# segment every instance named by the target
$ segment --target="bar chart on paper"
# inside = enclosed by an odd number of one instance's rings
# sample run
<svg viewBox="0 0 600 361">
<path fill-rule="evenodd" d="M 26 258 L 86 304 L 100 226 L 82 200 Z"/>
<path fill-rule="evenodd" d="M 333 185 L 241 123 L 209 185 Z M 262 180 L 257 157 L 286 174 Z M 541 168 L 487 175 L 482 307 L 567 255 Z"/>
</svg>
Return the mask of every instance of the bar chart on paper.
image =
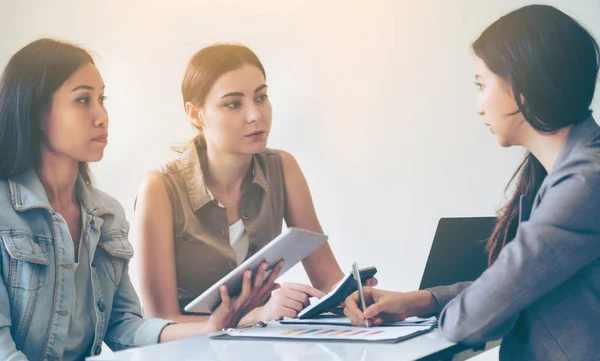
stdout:
<svg viewBox="0 0 600 361">
<path fill-rule="evenodd" d="M 375 340 L 380 338 L 377 338 L 383 336 L 384 332 L 377 330 L 367 330 L 345 329 L 324 329 L 320 328 L 316 329 L 310 329 L 298 328 L 291 330 L 282 332 L 280 335 L 291 338 L 313 338 L 336 339 L 350 339 Z M 387 339 L 390 337 L 386 337 L 383 339 Z"/>
<path fill-rule="evenodd" d="M 397 340 L 426 332 L 430 330 L 431 326 L 382 327 L 378 328 L 347 327 L 333 326 L 316 326 L 284 325 L 273 323 L 264 328 L 254 328 L 234 330 L 228 332 L 229 336 L 236 337 L 269 338 L 292 339 L 315 340 L 331 341 L 338 340 L 361 341 L 388 341 Z"/>
</svg>

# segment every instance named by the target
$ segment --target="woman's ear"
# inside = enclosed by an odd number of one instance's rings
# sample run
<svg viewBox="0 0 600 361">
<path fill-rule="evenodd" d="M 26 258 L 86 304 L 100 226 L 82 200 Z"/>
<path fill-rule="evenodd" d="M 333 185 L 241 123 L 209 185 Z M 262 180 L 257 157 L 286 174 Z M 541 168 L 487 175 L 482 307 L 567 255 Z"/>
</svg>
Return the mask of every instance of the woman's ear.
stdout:
<svg viewBox="0 0 600 361">
<path fill-rule="evenodd" d="M 193 103 L 188 101 L 185 104 L 186 113 L 196 128 L 202 128 L 204 125 L 204 123 L 201 116 L 200 110 Z"/>
</svg>

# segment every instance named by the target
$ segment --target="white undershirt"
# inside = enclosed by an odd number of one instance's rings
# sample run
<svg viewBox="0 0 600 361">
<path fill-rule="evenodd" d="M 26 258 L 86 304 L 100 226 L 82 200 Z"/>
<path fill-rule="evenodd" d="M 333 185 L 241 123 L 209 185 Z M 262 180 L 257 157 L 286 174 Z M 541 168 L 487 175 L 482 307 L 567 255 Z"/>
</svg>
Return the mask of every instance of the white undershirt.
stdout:
<svg viewBox="0 0 600 361">
<path fill-rule="evenodd" d="M 229 226 L 229 235 L 230 243 L 236 254 L 237 264 L 240 265 L 245 259 L 247 255 L 249 247 L 249 240 L 248 235 L 244 227 L 242 220 L 241 219 Z"/>
<path fill-rule="evenodd" d="M 249 239 L 242 220 L 241 219 L 229 226 L 229 234 L 230 244 L 236 253 L 236 257 L 237 265 L 240 265 L 245 259 L 247 255 L 249 247 Z M 215 199 L 211 191 L 206 187 L 207 192 L 213 200 L 217 202 L 218 206 L 225 209 L 225 206 Z"/>
</svg>

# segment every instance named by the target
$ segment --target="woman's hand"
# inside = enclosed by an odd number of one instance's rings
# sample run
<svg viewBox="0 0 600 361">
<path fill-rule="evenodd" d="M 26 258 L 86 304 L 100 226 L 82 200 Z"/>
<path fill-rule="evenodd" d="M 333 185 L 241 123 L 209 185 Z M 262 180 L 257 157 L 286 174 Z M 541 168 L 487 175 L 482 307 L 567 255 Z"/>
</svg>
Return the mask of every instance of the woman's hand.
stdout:
<svg viewBox="0 0 600 361">
<path fill-rule="evenodd" d="M 280 320 L 286 317 L 295 318 L 302 309 L 309 305 L 309 297 L 315 297 L 320 298 L 326 295 L 323 292 L 308 285 L 293 283 L 283 283 L 281 287 L 273 292 L 271 297 L 267 304 L 261 308 L 259 315 L 260 320 L 265 322 L 271 320 Z"/>
<path fill-rule="evenodd" d="M 252 272 L 248 269 L 244 274 L 241 295 L 232 299 L 227 290 L 226 286 L 221 286 L 220 290 L 222 302 L 211 315 L 207 322 L 207 331 L 212 332 L 219 331 L 225 328 L 236 327 L 241 319 L 249 312 L 258 307 L 266 298 L 270 294 L 280 286 L 274 282 L 283 266 L 283 261 L 280 261 L 273 269 L 265 281 L 264 278 L 268 265 L 267 263 L 261 264 L 256 272 L 254 280 L 252 282 Z"/>
<path fill-rule="evenodd" d="M 436 312 L 437 302 L 433 296 L 429 291 L 418 291 L 405 293 L 380 290 L 369 287 L 365 287 L 363 291 L 367 308 L 364 312 L 360 310 L 358 303 L 360 302 L 358 292 L 354 293 L 346 299 L 345 304 L 344 314 L 350 319 L 352 324 L 358 326 L 363 326 L 365 318 L 368 319 L 371 326 L 377 326 L 384 322 L 398 322 L 403 320 L 408 317 L 426 315 L 432 314 Z"/>
</svg>

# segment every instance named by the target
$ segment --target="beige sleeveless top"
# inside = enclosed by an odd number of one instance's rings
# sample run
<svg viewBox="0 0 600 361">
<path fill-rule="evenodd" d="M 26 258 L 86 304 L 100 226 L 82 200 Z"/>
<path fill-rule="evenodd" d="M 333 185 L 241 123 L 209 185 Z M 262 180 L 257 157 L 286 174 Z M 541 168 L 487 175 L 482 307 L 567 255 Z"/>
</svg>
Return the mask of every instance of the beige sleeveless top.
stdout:
<svg viewBox="0 0 600 361">
<path fill-rule="evenodd" d="M 182 313 L 186 305 L 237 266 L 236 254 L 230 242 L 229 227 L 226 211 L 211 194 L 205 185 L 201 164 L 203 158 L 203 150 L 192 144 L 186 148 L 181 157 L 163 166 L 157 172 L 164 181 L 172 207 L 173 212 L 176 272 L 179 305 Z M 260 153 L 253 155 L 250 170 L 242 185 L 243 193 L 239 208 L 239 216 L 243 223 L 249 242 L 246 260 L 282 232 L 285 201 L 283 171 L 280 153 L 276 150 L 268 149 Z"/>
</svg>

